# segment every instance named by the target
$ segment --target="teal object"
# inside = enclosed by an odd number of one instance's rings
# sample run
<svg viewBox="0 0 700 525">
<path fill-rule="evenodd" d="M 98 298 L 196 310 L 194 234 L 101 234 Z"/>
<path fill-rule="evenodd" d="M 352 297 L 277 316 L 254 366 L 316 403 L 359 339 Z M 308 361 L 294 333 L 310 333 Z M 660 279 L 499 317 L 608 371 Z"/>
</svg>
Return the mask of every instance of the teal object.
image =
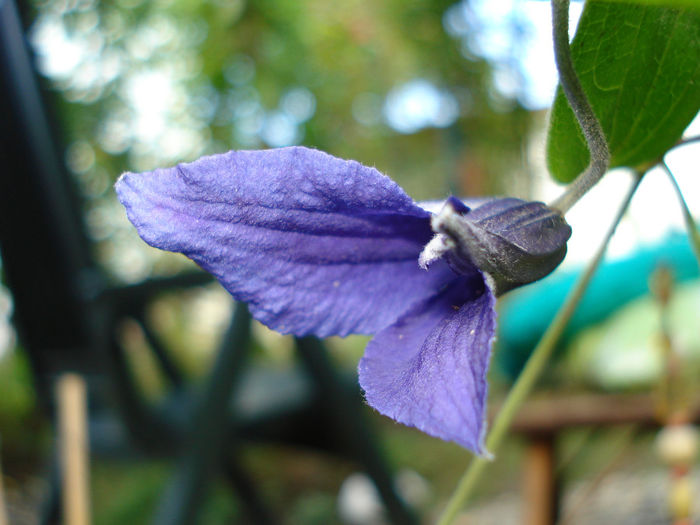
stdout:
<svg viewBox="0 0 700 525">
<path fill-rule="evenodd" d="M 700 320 L 700 278 L 676 284 L 663 314 L 657 299 L 650 294 L 643 295 L 620 307 L 603 321 L 577 334 L 566 347 L 561 359 L 564 375 L 574 383 L 610 392 L 648 391 L 657 385 L 663 376 L 666 365 L 662 335 L 662 321 L 672 338 L 672 348 L 682 360 L 683 376 L 690 377 L 700 372 L 700 332 L 698 328 Z"/>
<path fill-rule="evenodd" d="M 642 248 L 625 258 L 603 263 L 594 277 L 564 334 L 560 347 L 574 334 L 606 318 L 623 305 L 649 291 L 648 282 L 653 271 L 661 264 L 671 267 L 675 281 L 685 281 L 698 277 L 698 265 L 686 236 L 675 233 L 659 243 Z M 506 377 L 512 380 L 516 378 L 530 354 L 561 305 L 582 270 L 578 268 L 574 270 L 560 270 L 543 280 L 506 295 L 501 302 L 499 318 L 499 332 L 494 364 Z"/>
</svg>

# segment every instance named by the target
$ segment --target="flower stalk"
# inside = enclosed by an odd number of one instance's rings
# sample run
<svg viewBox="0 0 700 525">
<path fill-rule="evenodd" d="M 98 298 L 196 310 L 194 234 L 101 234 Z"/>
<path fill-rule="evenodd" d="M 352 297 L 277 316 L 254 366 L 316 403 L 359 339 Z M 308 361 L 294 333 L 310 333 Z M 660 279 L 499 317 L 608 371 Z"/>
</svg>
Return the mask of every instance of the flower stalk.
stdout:
<svg viewBox="0 0 700 525">
<path fill-rule="evenodd" d="M 629 205 L 642 177 L 639 175 L 634 182 L 598 250 L 583 272 L 550 325 L 535 348 L 496 416 L 486 440 L 486 449 L 495 454 L 502 442 L 510 425 L 518 410 L 526 399 L 543 370 L 568 323 L 578 307 L 593 276 L 601 262 L 610 240 Z M 447 525 L 451 524 L 472 493 L 481 475 L 489 462 L 488 458 L 476 455 L 472 460 L 450 499 L 437 525 Z"/>
<path fill-rule="evenodd" d="M 600 180 L 609 167 L 610 153 L 603 131 L 590 105 L 573 66 L 569 42 L 569 0 L 552 0 L 552 9 L 554 52 L 561 85 L 570 106 L 583 131 L 589 149 L 591 160 L 588 166 L 550 206 L 564 214 L 591 188 Z M 605 251 L 641 180 L 640 174 L 625 199 L 603 242 L 579 279 L 528 360 L 525 367 L 514 384 L 494 421 L 486 441 L 486 448 L 494 454 L 499 448 L 516 413 L 529 394 L 544 368 L 583 296 L 604 255 Z M 451 497 L 437 525 L 449 525 L 469 498 L 489 460 L 484 457 L 474 457 Z"/>
<path fill-rule="evenodd" d="M 586 170 L 577 177 L 566 189 L 564 193 L 549 205 L 564 214 L 587 192 L 597 183 L 608 170 L 610 159 L 609 148 L 601 126 L 592 109 L 575 71 L 572 60 L 569 42 L 569 0 L 552 0 L 553 35 L 555 60 L 559 76 L 560 84 L 571 108 L 582 129 L 590 154 L 590 162 Z"/>
<path fill-rule="evenodd" d="M 689 241 L 693 250 L 694 254 L 699 265 L 700 265 L 700 233 L 688 206 L 678 183 L 668 165 L 664 160 L 660 164 L 661 166 L 668 176 L 673 186 L 679 200 Z"/>
</svg>

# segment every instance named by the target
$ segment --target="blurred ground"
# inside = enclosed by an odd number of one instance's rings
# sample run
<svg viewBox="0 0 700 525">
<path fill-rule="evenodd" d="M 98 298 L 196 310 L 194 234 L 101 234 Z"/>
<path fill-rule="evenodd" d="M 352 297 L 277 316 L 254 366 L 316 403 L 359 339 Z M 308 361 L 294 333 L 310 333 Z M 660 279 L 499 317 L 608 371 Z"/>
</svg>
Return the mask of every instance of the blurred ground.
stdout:
<svg viewBox="0 0 700 525">
<path fill-rule="evenodd" d="M 668 471 L 662 467 L 654 452 L 654 432 L 633 432 L 629 427 L 615 430 L 585 430 L 569 432 L 558 441 L 558 472 L 563 488 L 561 523 L 568 525 L 608 523 L 650 525 L 667 523 Z M 257 445 L 249 449 L 244 461 L 254 476 L 267 503 L 285 518 L 286 525 L 343 525 L 349 522 L 340 520 L 337 497 L 340 487 L 357 469 L 352 463 L 325 455 L 292 448 Z M 94 458 L 92 462 L 92 496 L 95 525 L 147 524 L 171 470 L 166 462 L 130 460 L 120 462 Z M 416 431 L 409 431 L 377 418 L 392 463 L 417 473 L 425 480 L 426 489 L 421 509 L 426 524 L 435 522 L 437 512 L 445 503 L 469 459 L 468 455 L 458 447 L 432 439 Z M 478 489 L 476 498 L 457 523 L 462 525 L 517 524 L 522 522 L 523 505 L 521 490 L 524 441 L 512 437 L 499 455 L 499 460 L 491 465 Z M 47 487 L 39 471 L 20 476 L 6 470 L 4 482 L 11 525 L 33 525 L 37 523 L 38 507 Z M 225 483 L 214 484 L 198 519 L 197 524 L 248 523 L 241 515 L 236 496 Z M 694 494 L 700 494 L 700 471 L 692 475 Z M 700 506 L 696 505 L 693 517 L 700 522 Z M 366 501 L 357 500 L 357 507 L 367 507 Z M 364 519 L 363 525 L 380 524 Z"/>
<path fill-rule="evenodd" d="M 562 525 L 596 525 L 602 523 L 613 523 L 621 525 L 659 525 L 668 523 L 665 500 L 668 480 L 667 471 L 657 470 L 628 470 L 611 473 L 593 488 L 590 480 L 576 482 L 569 486 L 563 498 Z M 512 490 L 479 502 L 461 516 L 456 523 L 460 525 L 490 525 L 517 524 L 522 522 L 522 501 L 519 492 Z M 10 524 L 15 525 L 33 525 L 38 523 L 38 505 L 46 489 L 45 483 L 40 478 L 30 478 L 19 484 L 6 481 L 6 493 Z M 335 516 L 334 493 L 317 492 L 311 497 L 307 497 L 289 510 L 297 516 L 290 516 L 294 524 L 321 523 L 340 523 Z M 226 518 L 217 511 L 210 511 L 208 522 L 217 523 L 209 520 Z M 700 474 L 695 473 L 692 479 L 694 487 L 700 487 Z M 693 517 L 695 523 L 700 519 L 700 506 L 696 505 Z M 95 523 L 118 523 L 117 518 L 107 520 L 103 517 Z M 229 518 L 235 517 L 235 506 L 229 506 Z M 98 508 L 109 506 L 108 502 L 102 502 Z M 148 496 L 141 504 L 147 504 Z"/>
<path fill-rule="evenodd" d="M 629 470 L 612 473 L 593 489 L 589 481 L 578 482 L 569 487 L 564 496 L 561 525 L 597 525 L 603 523 L 614 523 L 620 525 L 665 525 L 669 523 L 666 511 L 666 492 L 668 485 L 668 473 L 662 470 L 644 471 Z M 462 525 L 496 525 L 521 523 L 522 503 L 519 493 L 505 493 L 478 505 L 462 515 L 457 524 Z M 692 479 L 694 487 L 700 487 L 700 476 L 696 472 Z M 693 523 L 700 519 L 700 507 L 696 506 L 693 515 Z"/>
</svg>

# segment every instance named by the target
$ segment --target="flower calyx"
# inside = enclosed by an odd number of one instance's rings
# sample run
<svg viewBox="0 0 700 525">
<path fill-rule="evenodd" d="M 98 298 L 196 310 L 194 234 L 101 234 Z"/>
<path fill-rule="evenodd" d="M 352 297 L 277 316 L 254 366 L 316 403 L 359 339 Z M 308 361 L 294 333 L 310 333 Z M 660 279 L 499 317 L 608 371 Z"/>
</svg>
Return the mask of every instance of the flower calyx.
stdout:
<svg viewBox="0 0 700 525">
<path fill-rule="evenodd" d="M 541 279 L 553 271 L 562 262 L 567 250 L 566 244 L 571 234 L 571 228 L 559 212 L 540 202 L 531 202 L 513 198 L 505 198 L 489 200 L 472 209 L 455 197 L 450 197 L 439 212 L 431 217 L 431 226 L 436 235 L 425 247 L 419 258 L 419 265 L 424 268 L 434 261 L 444 256 L 455 272 L 462 273 L 475 266 L 490 277 L 497 296 L 514 288 Z"/>
</svg>

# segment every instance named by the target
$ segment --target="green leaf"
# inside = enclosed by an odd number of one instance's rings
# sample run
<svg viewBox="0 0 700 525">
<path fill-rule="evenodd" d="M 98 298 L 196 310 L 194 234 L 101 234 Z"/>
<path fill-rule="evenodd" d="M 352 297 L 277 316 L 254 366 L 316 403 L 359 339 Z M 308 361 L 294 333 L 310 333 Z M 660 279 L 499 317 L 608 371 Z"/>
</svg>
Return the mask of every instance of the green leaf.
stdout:
<svg viewBox="0 0 700 525">
<path fill-rule="evenodd" d="M 609 0 L 622 3 L 628 3 L 644 5 L 655 5 L 669 7 L 687 7 L 695 9 L 700 11 L 700 0 Z"/>
<path fill-rule="evenodd" d="M 655 161 L 675 143 L 700 108 L 700 13 L 694 9 L 675 9 L 664 7 L 589 0 L 584 8 L 571 49 L 574 66 L 595 113 L 601 124 L 611 150 L 611 167 L 621 166 L 636 167 Z M 589 154 L 583 135 L 562 91 L 558 88 L 551 113 L 547 144 L 547 161 L 550 173 L 564 183 L 572 180 L 588 166 Z"/>
</svg>

